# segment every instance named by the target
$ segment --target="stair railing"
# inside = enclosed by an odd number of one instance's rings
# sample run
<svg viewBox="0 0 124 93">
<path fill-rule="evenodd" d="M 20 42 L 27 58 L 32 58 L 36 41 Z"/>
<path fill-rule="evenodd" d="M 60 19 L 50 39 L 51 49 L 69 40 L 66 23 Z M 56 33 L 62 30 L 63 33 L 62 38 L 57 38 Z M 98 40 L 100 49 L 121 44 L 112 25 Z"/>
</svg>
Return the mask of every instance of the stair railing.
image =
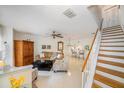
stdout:
<svg viewBox="0 0 124 93">
<path fill-rule="evenodd" d="M 95 72 L 95 71 L 97 60 L 99 49 L 101 38 L 101 32 L 100 32 L 102 28 L 101 26 L 99 30 L 98 28 L 97 30 L 94 37 L 91 47 L 88 53 L 86 58 L 83 63 L 82 72 L 82 87 L 84 88 L 93 86 L 92 85 L 94 76 Z M 103 22 L 103 18 L 101 22 L 102 23 Z M 100 25 L 102 26 L 102 24 Z"/>
<path fill-rule="evenodd" d="M 100 31 L 101 30 L 97 29 L 95 36 L 93 40 L 93 42 L 90 49 L 85 61 L 84 61 L 83 65 L 82 74 L 82 87 L 91 87 L 94 75 L 97 61 L 97 59 L 99 48 L 101 37 Z"/>
</svg>

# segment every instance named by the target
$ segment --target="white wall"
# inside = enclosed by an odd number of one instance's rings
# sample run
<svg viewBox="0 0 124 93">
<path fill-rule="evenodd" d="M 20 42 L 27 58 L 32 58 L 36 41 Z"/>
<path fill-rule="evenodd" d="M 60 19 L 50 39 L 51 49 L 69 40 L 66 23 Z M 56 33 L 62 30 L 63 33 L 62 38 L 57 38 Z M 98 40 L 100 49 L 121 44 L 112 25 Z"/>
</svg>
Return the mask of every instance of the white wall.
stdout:
<svg viewBox="0 0 124 93">
<path fill-rule="evenodd" d="M 101 8 L 97 5 L 90 5 L 92 6 L 88 7 L 88 9 L 91 13 L 98 26 L 99 27 L 100 27 L 102 18 L 102 13 Z"/>
<path fill-rule="evenodd" d="M 54 39 L 50 37 L 42 37 L 41 35 L 37 35 L 33 34 L 29 36 L 28 39 L 31 39 L 29 40 L 34 41 L 34 53 L 35 55 L 43 53 L 41 52 L 44 51 L 57 52 L 58 50 L 57 51 L 58 47 L 57 42 L 59 41 L 63 41 L 64 43 L 64 52 L 65 56 L 68 55 L 72 54 L 71 53 L 70 48 L 67 46 L 69 41 L 68 39 L 64 39 L 58 38 Z M 91 45 L 92 40 L 92 36 L 90 37 L 85 38 L 74 40 L 72 40 L 70 41 L 72 45 L 81 46 L 83 50 L 84 48 L 84 46 L 87 45 Z M 26 33 L 14 31 L 14 40 L 27 40 Z M 42 45 L 51 45 L 51 49 L 42 49 Z"/>
<path fill-rule="evenodd" d="M 122 25 L 124 31 L 124 6 L 122 4 L 120 7 L 120 21 Z"/>
<path fill-rule="evenodd" d="M 6 52 L 5 55 L 6 55 L 5 60 L 6 64 L 10 64 L 9 65 L 13 66 L 13 62 L 14 64 L 13 59 L 13 29 L 14 28 L 10 27 L 3 26 L 2 29 L 2 49 L 4 49 L 4 45 L 3 47 L 4 42 L 7 42 Z"/>
</svg>

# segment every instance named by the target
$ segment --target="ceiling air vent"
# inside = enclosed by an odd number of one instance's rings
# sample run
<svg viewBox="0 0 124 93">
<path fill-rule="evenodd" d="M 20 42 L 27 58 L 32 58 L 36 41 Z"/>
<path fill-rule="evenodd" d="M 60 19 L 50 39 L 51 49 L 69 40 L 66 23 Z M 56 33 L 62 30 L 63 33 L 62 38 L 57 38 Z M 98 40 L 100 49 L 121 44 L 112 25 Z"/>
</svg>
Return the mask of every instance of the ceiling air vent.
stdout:
<svg viewBox="0 0 124 93">
<path fill-rule="evenodd" d="M 69 9 L 66 10 L 62 13 L 69 18 L 72 18 L 76 16 L 76 15 L 73 10 L 69 8 Z"/>
</svg>

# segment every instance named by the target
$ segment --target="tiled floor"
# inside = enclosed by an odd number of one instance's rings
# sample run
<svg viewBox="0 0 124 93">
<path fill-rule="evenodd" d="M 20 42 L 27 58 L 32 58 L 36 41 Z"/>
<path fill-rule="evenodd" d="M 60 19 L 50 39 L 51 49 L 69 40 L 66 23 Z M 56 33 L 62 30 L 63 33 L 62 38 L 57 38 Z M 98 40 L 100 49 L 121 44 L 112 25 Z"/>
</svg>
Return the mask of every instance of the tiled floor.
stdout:
<svg viewBox="0 0 124 93">
<path fill-rule="evenodd" d="M 53 71 L 49 72 L 45 71 L 43 72 L 44 71 L 39 72 L 39 76 L 37 80 L 36 79 L 35 83 L 38 88 L 80 88 L 81 86 L 82 80 L 81 82 L 82 72 L 81 74 L 82 64 L 83 60 L 82 59 L 78 59 L 73 57 L 70 57 L 69 60 L 69 68 L 67 73 L 62 72 L 54 73 Z"/>
</svg>

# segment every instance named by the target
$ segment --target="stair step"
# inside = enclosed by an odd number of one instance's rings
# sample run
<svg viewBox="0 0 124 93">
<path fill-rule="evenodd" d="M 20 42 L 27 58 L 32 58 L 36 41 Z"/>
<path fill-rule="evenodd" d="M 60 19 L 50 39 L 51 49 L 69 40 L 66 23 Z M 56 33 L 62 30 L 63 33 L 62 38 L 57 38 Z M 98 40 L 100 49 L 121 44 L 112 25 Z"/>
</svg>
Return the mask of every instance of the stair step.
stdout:
<svg viewBox="0 0 124 93">
<path fill-rule="evenodd" d="M 104 51 L 100 51 L 99 54 L 109 55 L 116 56 L 123 56 L 124 58 L 124 52 L 110 52 Z"/>
<path fill-rule="evenodd" d="M 115 63 L 119 63 L 124 64 L 124 59 L 111 58 L 107 57 L 100 56 L 99 55 L 98 60 L 102 60 L 106 61 L 106 63 L 114 62 L 112 63 L 114 64 Z M 107 62 L 108 61 L 110 62 Z M 123 66 L 123 65 L 122 64 L 122 66 Z"/>
<path fill-rule="evenodd" d="M 108 50 L 100 49 L 100 51 L 104 51 L 111 52 L 124 52 L 123 50 Z"/>
<path fill-rule="evenodd" d="M 98 66 L 106 68 L 113 70 L 114 70 L 124 73 L 124 68 L 112 65 L 108 64 L 106 64 L 98 62 L 97 65 Z"/>
<path fill-rule="evenodd" d="M 120 42 L 122 43 L 118 42 L 116 43 L 102 43 L 99 45 L 104 46 L 113 46 L 111 47 L 116 46 L 124 46 L 124 42 Z"/>
<path fill-rule="evenodd" d="M 100 42 L 105 44 L 106 43 L 113 43 L 117 44 L 120 43 L 124 43 L 124 41 L 110 41 L 108 42 Z"/>
<path fill-rule="evenodd" d="M 111 79 L 119 82 L 123 84 L 124 84 L 124 78 L 121 78 L 117 76 L 104 72 L 97 70 L 96 69 L 96 73 L 102 76 L 107 77 Z"/>
<path fill-rule="evenodd" d="M 117 28 L 113 29 L 103 30 L 102 33 L 107 32 L 112 32 L 120 30 L 122 30 L 122 28 Z"/>
<path fill-rule="evenodd" d="M 121 78 L 124 78 L 124 73 L 122 72 L 118 72 L 120 71 L 113 70 L 106 68 L 98 66 L 97 65 L 96 70 L 100 71 L 111 74 L 115 76 L 117 76 Z"/>
<path fill-rule="evenodd" d="M 113 38 L 109 37 L 111 38 L 103 38 L 100 40 L 107 40 L 118 39 L 124 39 L 124 37 L 117 37 Z"/>
<path fill-rule="evenodd" d="M 117 26 L 115 26 L 103 28 L 103 30 L 116 28 L 121 28 L 121 26 L 119 25 Z"/>
<path fill-rule="evenodd" d="M 103 83 L 109 86 L 116 88 L 124 88 L 124 84 L 119 82 L 115 80 L 113 80 L 109 78 L 102 76 L 98 74 L 95 74 L 95 75 L 94 79 Z"/>
<path fill-rule="evenodd" d="M 120 25 L 116 25 L 118 26 L 114 26 L 103 28 L 104 29 L 109 29 L 121 27 Z"/>
<path fill-rule="evenodd" d="M 124 39 L 122 38 L 118 38 L 120 39 L 111 39 L 105 40 L 101 40 L 101 42 L 111 42 L 120 41 L 124 41 Z"/>
<path fill-rule="evenodd" d="M 118 35 L 120 36 L 117 35 L 115 36 L 111 36 L 103 37 L 102 35 L 102 39 L 106 39 L 115 38 L 124 38 L 124 35 Z"/>
<path fill-rule="evenodd" d="M 117 48 L 121 47 L 124 47 L 123 45 L 102 45 L 99 47 L 119 47 Z"/>
<path fill-rule="evenodd" d="M 124 47 L 100 47 L 100 49 L 109 50 L 119 50 L 124 51 Z"/>
<path fill-rule="evenodd" d="M 119 33 L 121 34 L 117 34 L 109 35 L 102 35 L 102 37 L 107 37 L 118 36 L 124 36 L 124 33 Z"/>
<path fill-rule="evenodd" d="M 92 88 L 101 88 L 98 84 L 94 83 L 92 84 Z"/>
<path fill-rule="evenodd" d="M 117 34 L 121 34 L 122 33 L 123 35 L 124 32 L 121 30 L 117 30 L 119 31 L 107 32 L 102 32 L 102 35 L 110 35 Z"/>
<path fill-rule="evenodd" d="M 113 88 L 103 83 L 96 80 L 94 80 L 94 84 L 95 84 L 102 88 Z M 97 87 L 96 86 L 96 88 L 97 88 Z"/>
<path fill-rule="evenodd" d="M 102 60 L 98 59 L 97 61 L 98 63 L 102 63 L 111 65 L 115 66 L 122 67 L 124 68 L 124 63 L 115 62 L 111 61 Z"/>
<path fill-rule="evenodd" d="M 123 59 L 124 59 L 124 56 L 118 56 L 105 54 L 98 54 L 98 56 L 108 57 L 112 58 Z"/>
<path fill-rule="evenodd" d="M 114 30 L 110 30 L 102 31 L 102 34 L 109 33 L 113 33 L 121 31 L 124 31 L 121 29 L 112 29 Z"/>
</svg>

